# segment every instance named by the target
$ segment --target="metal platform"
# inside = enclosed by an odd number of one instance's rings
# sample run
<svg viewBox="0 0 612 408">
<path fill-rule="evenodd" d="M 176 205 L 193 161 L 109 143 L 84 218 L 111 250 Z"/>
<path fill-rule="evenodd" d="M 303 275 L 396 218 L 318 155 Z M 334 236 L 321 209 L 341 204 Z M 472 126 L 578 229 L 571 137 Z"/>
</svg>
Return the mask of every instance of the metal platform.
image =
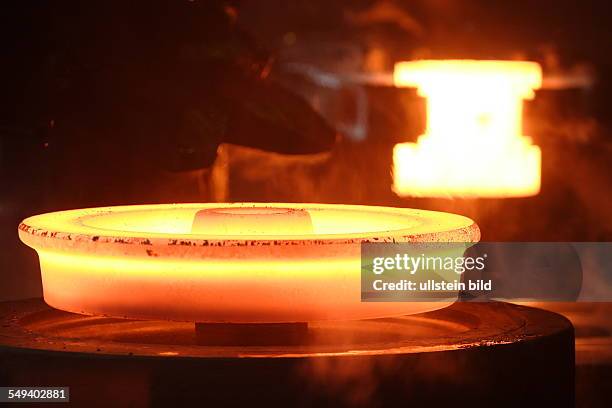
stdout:
<svg viewBox="0 0 612 408">
<path fill-rule="evenodd" d="M 72 404 L 91 406 L 121 403 L 127 406 L 216 405 L 321 406 L 392 406 L 411 404 L 451 404 L 458 407 L 491 404 L 496 406 L 523 405 L 529 400 L 556 406 L 574 406 L 574 330 L 568 319 L 554 313 L 528 307 L 502 303 L 456 303 L 444 309 L 405 317 L 347 322 L 309 323 L 307 332 L 300 342 L 284 345 L 203 346 L 199 344 L 193 323 L 138 321 L 76 315 L 49 308 L 39 299 L 0 303 L 0 382 L 4 385 L 28 385 L 69 386 Z"/>
</svg>

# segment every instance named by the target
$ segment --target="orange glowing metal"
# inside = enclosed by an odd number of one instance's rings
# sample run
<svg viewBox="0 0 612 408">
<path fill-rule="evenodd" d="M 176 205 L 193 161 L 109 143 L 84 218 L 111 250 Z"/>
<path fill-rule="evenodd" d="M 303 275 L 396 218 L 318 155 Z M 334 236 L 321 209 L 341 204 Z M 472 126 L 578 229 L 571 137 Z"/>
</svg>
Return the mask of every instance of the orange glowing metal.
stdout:
<svg viewBox="0 0 612 408">
<path fill-rule="evenodd" d="M 45 301 L 53 307 L 79 313 L 137 318 L 205 322 L 304 322 L 322 320 L 346 320 L 415 313 L 440 308 L 454 301 L 436 302 L 362 303 L 360 297 L 360 243 L 369 241 L 422 242 L 473 242 L 479 239 L 479 229 L 470 219 L 452 214 L 395 208 L 314 204 L 173 204 L 98 208 L 57 212 L 31 217 L 23 221 L 19 229 L 20 239 L 39 253 Z"/>
<path fill-rule="evenodd" d="M 394 190 L 399 196 L 460 197 L 498 197 L 529 196 L 539 194 L 541 157 L 540 148 L 531 144 L 531 138 L 522 135 L 522 99 L 533 99 L 535 90 L 541 86 L 541 69 L 537 63 L 512 61 L 433 60 L 397 63 L 395 67 L 394 80 L 397 86 L 418 87 L 419 94 L 427 99 L 427 125 L 425 134 L 420 136 L 417 143 L 402 143 L 394 146 Z"/>
</svg>

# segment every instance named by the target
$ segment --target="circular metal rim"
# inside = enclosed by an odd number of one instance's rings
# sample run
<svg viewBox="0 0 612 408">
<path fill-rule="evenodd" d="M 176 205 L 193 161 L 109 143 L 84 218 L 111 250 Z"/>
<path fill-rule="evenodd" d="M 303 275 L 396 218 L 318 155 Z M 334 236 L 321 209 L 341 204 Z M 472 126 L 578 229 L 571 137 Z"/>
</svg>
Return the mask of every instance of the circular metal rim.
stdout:
<svg viewBox="0 0 612 408">
<path fill-rule="evenodd" d="M 19 237 L 29 246 L 39 249 L 64 247 L 68 241 L 72 251 L 84 245 L 99 243 L 127 245 L 140 245 L 161 247 L 178 245 L 188 247 L 245 246 L 262 245 L 270 246 L 301 245 L 357 244 L 368 242 L 459 242 L 464 243 L 477 242 L 480 238 L 480 232 L 477 225 L 469 218 L 454 214 L 433 211 L 388 207 L 327 204 L 261 203 L 209 203 L 203 204 L 192 203 L 188 204 L 162 204 L 92 208 L 54 212 L 33 216 L 26 219 L 19 225 Z M 273 235 L 251 236 L 188 234 L 111 230 L 84 225 L 83 221 L 89 218 L 120 212 L 135 211 L 185 209 L 231 208 L 234 207 L 267 208 L 281 207 L 286 208 L 302 208 L 308 210 L 338 210 L 361 211 L 365 216 L 380 213 L 410 217 L 421 222 L 418 226 L 411 228 L 360 233 L 291 235 Z M 58 219 L 62 224 L 61 228 L 51 227 Z"/>
</svg>

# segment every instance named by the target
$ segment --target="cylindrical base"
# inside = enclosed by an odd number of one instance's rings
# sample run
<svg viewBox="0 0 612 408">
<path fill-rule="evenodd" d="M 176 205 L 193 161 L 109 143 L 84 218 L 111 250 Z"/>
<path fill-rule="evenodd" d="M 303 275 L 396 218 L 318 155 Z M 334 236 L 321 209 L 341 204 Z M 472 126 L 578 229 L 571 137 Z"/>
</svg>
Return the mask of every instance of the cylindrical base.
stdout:
<svg viewBox="0 0 612 408">
<path fill-rule="evenodd" d="M 216 323 L 196 323 L 195 326 L 197 343 L 201 345 L 216 346 L 262 346 L 285 345 L 295 345 L 304 344 L 307 340 L 308 324 L 304 322 L 297 323 L 268 323 L 254 324 Z"/>
<path fill-rule="evenodd" d="M 378 406 L 523 406 L 535 403 L 544 406 L 574 406 L 574 343 L 573 328 L 568 320 L 557 314 L 532 308 L 502 303 L 459 303 L 433 312 L 398 318 L 350 322 L 310 323 L 308 331 L 308 344 L 291 346 L 199 346 L 191 323 L 151 322 L 80 316 L 51 309 L 39 301 L 0 303 L 0 383 L 4 386 L 70 386 L 71 406 L 251 406 Z"/>
</svg>

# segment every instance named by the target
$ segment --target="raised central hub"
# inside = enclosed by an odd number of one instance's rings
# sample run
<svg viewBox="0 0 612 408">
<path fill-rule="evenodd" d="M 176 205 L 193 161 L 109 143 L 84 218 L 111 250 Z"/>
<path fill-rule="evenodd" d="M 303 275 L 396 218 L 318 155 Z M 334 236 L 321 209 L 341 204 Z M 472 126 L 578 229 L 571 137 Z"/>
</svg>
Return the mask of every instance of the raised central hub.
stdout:
<svg viewBox="0 0 612 408">
<path fill-rule="evenodd" d="M 195 215 L 191 231 L 195 234 L 230 235 L 238 236 L 249 235 L 261 235 L 265 236 L 276 235 L 301 235 L 314 233 L 310 215 L 305 209 L 258 207 L 244 208 L 213 208 L 200 210 Z"/>
</svg>

